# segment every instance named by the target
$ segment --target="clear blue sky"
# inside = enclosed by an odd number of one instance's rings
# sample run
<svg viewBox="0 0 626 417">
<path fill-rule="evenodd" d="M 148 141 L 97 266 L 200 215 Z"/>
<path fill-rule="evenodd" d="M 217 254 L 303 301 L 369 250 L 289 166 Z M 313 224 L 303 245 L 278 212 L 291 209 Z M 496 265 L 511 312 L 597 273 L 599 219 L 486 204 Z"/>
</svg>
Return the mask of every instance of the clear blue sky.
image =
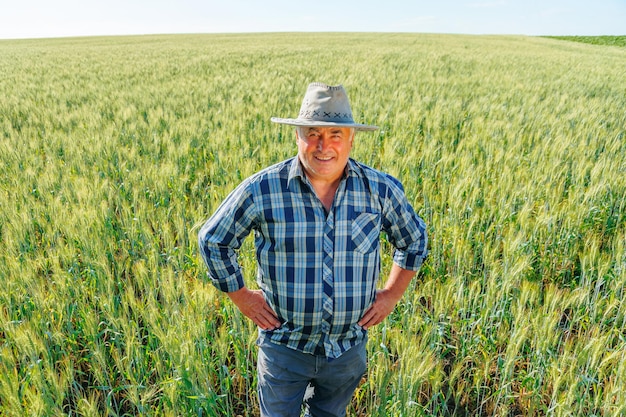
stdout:
<svg viewBox="0 0 626 417">
<path fill-rule="evenodd" d="M 359 0 L 157 0 L 0 0 L 0 39 L 132 34 L 313 31 L 317 32 L 340 31 L 488 34 L 555 35 L 626 35 L 626 0 Z"/>
</svg>

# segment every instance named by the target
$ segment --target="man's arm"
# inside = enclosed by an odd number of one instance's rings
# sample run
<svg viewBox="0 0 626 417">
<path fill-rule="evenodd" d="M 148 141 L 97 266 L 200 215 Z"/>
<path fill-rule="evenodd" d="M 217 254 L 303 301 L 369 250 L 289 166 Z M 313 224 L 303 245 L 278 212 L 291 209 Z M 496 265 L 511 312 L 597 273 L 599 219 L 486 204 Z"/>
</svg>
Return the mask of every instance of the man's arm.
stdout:
<svg viewBox="0 0 626 417">
<path fill-rule="evenodd" d="M 221 291 L 226 293 L 239 310 L 261 328 L 267 330 L 275 329 L 281 325 L 275 313 L 265 300 L 262 291 L 248 289 L 245 285 L 243 273 L 237 259 L 236 250 L 240 248 L 244 240 L 253 229 L 255 213 L 252 195 L 249 189 L 249 181 L 243 181 L 225 200 L 218 209 L 201 228 L 198 237 L 199 246 L 202 257 L 208 269 L 208 275 L 213 285 Z"/>
<path fill-rule="evenodd" d="M 375 300 L 371 307 L 366 311 L 364 315 L 358 323 L 362 328 L 367 329 L 382 322 L 394 309 L 396 305 L 401 298 L 408 287 L 412 279 L 416 275 L 416 271 L 403 269 L 394 262 L 384 289 L 377 291 Z"/>
</svg>

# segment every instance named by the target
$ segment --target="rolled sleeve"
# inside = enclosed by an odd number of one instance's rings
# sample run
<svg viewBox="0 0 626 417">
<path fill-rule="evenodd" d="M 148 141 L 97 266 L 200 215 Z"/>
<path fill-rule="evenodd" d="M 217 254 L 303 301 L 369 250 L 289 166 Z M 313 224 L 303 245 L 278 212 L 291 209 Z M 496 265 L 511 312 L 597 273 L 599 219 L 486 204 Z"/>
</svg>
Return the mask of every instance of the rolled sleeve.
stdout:
<svg viewBox="0 0 626 417">
<path fill-rule="evenodd" d="M 396 249 L 394 253 L 393 260 L 397 265 L 406 270 L 419 271 L 424 261 L 427 256 L 427 252 L 423 251 L 414 252 L 410 252 L 398 249 Z"/>
<path fill-rule="evenodd" d="M 221 247 L 210 242 L 210 235 L 201 232 L 199 236 L 199 243 L 201 250 L 202 257 L 207 267 L 208 271 L 207 275 L 213 285 L 222 292 L 231 292 L 236 291 L 244 287 L 244 280 L 242 271 L 237 261 L 237 255 L 234 249 L 226 247 Z"/>
</svg>

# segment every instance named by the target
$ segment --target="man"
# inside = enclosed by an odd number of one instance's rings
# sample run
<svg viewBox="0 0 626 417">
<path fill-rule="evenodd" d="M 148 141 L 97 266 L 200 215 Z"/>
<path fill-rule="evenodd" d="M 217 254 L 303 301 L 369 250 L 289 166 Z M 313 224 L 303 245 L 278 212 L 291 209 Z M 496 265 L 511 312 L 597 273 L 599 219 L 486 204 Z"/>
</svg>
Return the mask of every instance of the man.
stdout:
<svg viewBox="0 0 626 417">
<path fill-rule="evenodd" d="M 366 369 L 366 351 L 367 329 L 382 322 L 392 311 L 427 255 L 427 242 L 425 224 L 409 204 L 399 180 L 359 163 L 349 157 L 356 131 L 373 131 L 378 127 L 354 123 L 348 98 L 343 87 L 312 83 L 307 90 L 297 119 L 271 118 L 273 122 L 296 126 L 297 156 L 267 168 L 247 179 L 232 192 L 199 232 L 199 245 L 213 285 L 226 293 L 239 309 L 259 327 L 257 368 L 259 402 L 262 416 L 299 416 L 303 400 L 308 416 L 344 416 L 348 404 Z M 260 290 L 247 289 L 235 252 L 250 232 L 254 232 L 257 261 L 257 280 Z M 395 248 L 394 262 L 384 288 L 376 291 L 380 267 L 380 234 L 383 230 Z"/>
</svg>

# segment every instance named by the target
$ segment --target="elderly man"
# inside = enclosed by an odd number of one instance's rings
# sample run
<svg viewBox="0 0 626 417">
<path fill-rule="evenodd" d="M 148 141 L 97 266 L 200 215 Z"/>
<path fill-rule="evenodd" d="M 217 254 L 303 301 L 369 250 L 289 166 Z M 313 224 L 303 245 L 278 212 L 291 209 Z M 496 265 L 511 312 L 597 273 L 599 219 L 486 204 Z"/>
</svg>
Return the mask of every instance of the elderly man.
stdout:
<svg viewBox="0 0 626 417">
<path fill-rule="evenodd" d="M 400 182 L 391 176 L 349 158 L 356 131 L 373 131 L 378 127 L 355 123 L 345 88 L 312 82 L 307 89 L 298 118 L 271 118 L 273 122 L 296 126 L 297 156 L 264 169 L 242 182 L 225 200 L 199 232 L 199 244 L 212 284 L 227 294 L 240 311 L 259 327 L 258 348 L 258 395 L 262 416 L 299 416 L 303 403 L 308 416 L 343 416 L 355 390 L 366 369 L 367 329 L 382 322 L 393 310 L 427 255 L 426 226 L 407 200 Z M 246 287 L 236 253 L 243 240 L 254 231 L 259 291 Z M 383 230 L 395 248 L 391 271 L 383 289 L 376 290 L 380 271 L 380 234 Z"/>
</svg>

